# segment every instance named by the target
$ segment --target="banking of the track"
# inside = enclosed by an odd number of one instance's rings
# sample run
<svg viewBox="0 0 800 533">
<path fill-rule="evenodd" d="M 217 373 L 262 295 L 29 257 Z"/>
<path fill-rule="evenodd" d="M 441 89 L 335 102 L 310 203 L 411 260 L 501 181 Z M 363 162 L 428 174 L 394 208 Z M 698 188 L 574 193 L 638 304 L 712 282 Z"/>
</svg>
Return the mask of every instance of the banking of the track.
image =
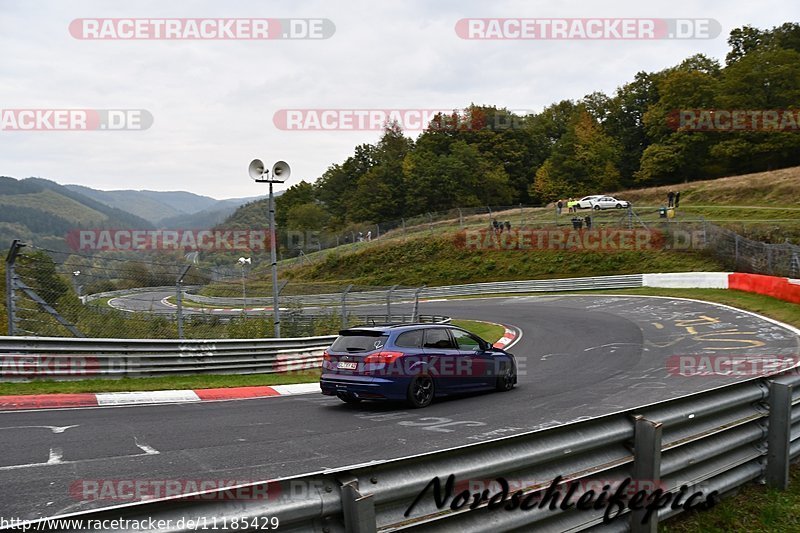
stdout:
<svg viewBox="0 0 800 533">
<path fill-rule="evenodd" d="M 515 326 L 524 334 L 511 350 L 517 356 L 520 368 L 519 386 L 509 393 L 491 393 L 437 402 L 423 410 L 373 403 L 351 406 L 318 394 L 228 402 L 130 407 L 0 413 L 0 482 L 3 486 L 2 515 L 30 519 L 125 502 L 86 494 L 86 481 L 127 480 L 183 481 L 192 480 L 236 480 L 243 483 L 404 456 L 489 440 L 604 414 L 724 385 L 742 377 L 685 377 L 669 370 L 670 358 L 679 355 L 769 355 L 787 357 L 800 355 L 800 338 L 795 331 L 748 312 L 704 302 L 653 297 L 557 296 L 487 298 L 423 302 L 423 312 L 484 320 Z M 407 311 L 401 303 L 392 310 Z"/>
</svg>

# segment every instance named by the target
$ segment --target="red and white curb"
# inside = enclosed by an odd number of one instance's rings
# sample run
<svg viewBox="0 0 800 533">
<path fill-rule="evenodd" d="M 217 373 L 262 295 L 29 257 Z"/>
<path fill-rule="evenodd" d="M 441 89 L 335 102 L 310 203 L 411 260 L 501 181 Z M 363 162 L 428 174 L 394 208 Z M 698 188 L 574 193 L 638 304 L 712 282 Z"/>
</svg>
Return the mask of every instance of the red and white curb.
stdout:
<svg viewBox="0 0 800 533">
<path fill-rule="evenodd" d="M 519 335 L 517 330 L 512 329 L 507 326 L 503 326 L 505 331 L 503 336 L 493 344 L 493 347 L 501 349 L 504 349 L 515 343 Z"/>
<path fill-rule="evenodd" d="M 286 385 L 239 387 L 190 390 L 176 390 L 133 392 L 95 393 L 20 395 L 0 396 L 0 411 L 59 408 L 168 404 L 244 399 L 316 393 L 320 392 L 319 383 L 287 384 Z"/>
</svg>

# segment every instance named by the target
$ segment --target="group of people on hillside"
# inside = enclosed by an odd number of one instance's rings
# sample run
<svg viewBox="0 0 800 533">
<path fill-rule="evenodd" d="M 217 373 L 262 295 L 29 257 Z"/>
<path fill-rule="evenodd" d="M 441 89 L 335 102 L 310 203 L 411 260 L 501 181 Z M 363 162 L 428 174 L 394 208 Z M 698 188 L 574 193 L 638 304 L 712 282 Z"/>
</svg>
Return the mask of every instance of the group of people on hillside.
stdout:
<svg viewBox="0 0 800 533">
<path fill-rule="evenodd" d="M 492 219 L 492 227 L 495 234 L 499 234 L 503 232 L 504 228 L 507 232 L 511 232 L 511 225 L 510 221 L 500 222 L 496 219 Z"/>
<path fill-rule="evenodd" d="M 557 214 L 560 216 L 564 207 L 567 207 L 569 213 L 578 213 L 578 201 L 571 197 L 567 201 L 559 199 L 556 205 L 557 210 Z"/>
<path fill-rule="evenodd" d="M 667 194 L 668 207 L 672 207 L 676 208 L 679 207 L 680 197 L 680 192 L 674 192 L 670 190 Z"/>
</svg>

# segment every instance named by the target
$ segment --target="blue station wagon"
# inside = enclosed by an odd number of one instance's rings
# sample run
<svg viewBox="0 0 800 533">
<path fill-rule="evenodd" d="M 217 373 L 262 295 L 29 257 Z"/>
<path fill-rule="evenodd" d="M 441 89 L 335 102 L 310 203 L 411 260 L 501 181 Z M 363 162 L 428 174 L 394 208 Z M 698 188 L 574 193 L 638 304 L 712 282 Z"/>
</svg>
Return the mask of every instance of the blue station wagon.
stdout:
<svg viewBox="0 0 800 533">
<path fill-rule="evenodd" d="M 340 331 L 339 336 L 323 356 L 323 368 L 320 382 L 322 394 L 337 397 L 347 403 L 357 403 L 363 400 L 400 400 L 416 408 L 427 407 L 436 397 L 487 390 L 510 391 L 517 383 L 517 364 L 513 355 L 458 327 L 440 324 L 407 324 L 402 325 L 362 326 Z"/>
</svg>

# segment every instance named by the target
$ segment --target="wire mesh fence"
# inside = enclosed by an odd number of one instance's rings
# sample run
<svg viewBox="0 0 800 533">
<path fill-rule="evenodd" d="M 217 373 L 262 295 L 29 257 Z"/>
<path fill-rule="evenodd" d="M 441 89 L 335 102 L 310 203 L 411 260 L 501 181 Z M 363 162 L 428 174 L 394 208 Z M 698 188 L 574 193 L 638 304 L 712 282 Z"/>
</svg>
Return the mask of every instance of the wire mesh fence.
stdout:
<svg viewBox="0 0 800 533">
<path fill-rule="evenodd" d="M 6 270 L 5 283 L 6 305 L 1 307 L 10 335 L 48 336 L 79 336 L 109 338 L 177 338 L 198 339 L 221 338 L 264 338 L 273 336 L 272 285 L 246 263 L 209 268 L 188 262 L 181 256 L 120 257 L 107 254 L 76 254 L 15 242 L 4 265 Z M 282 281 L 279 285 L 282 338 L 333 334 L 343 327 L 361 323 L 419 320 L 417 308 L 402 300 L 404 287 L 360 287 L 338 284 L 288 284 Z M 318 300 L 313 306 L 304 305 L 303 298 L 313 294 Z M 375 304 L 368 308 L 348 309 L 355 304 Z"/>
</svg>

